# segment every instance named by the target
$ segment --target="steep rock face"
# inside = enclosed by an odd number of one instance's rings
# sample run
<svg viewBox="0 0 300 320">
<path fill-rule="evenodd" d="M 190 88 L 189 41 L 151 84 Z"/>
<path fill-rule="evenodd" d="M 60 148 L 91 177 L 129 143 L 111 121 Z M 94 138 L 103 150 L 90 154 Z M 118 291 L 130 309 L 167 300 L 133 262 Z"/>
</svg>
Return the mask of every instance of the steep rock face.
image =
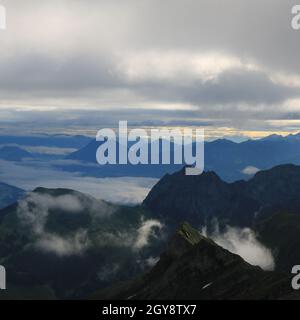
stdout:
<svg viewBox="0 0 300 320">
<path fill-rule="evenodd" d="M 123 299 L 263 299 L 294 298 L 298 296 L 291 289 L 289 276 L 272 272 L 268 272 L 264 271 L 258 267 L 250 265 L 237 255 L 233 254 L 217 245 L 213 241 L 202 236 L 188 224 L 184 223 L 174 235 L 171 239 L 166 250 L 161 256 L 160 260 L 149 273 L 145 274 L 135 281 L 112 288 L 108 290 L 96 293 L 93 298 L 108 299 L 112 298 Z"/>
<path fill-rule="evenodd" d="M 275 261 L 276 269 L 288 272 L 291 272 L 293 266 L 299 264 L 300 258 L 300 198 L 290 201 L 281 203 L 273 206 L 269 206 L 260 212 L 260 214 L 255 221 L 254 228 L 259 236 L 259 240 L 272 250 Z"/>
<path fill-rule="evenodd" d="M 287 202 L 288 200 L 295 199 L 299 198 L 300 194 L 300 166 L 292 165 L 281 165 L 268 170 L 258 172 L 253 178 L 246 183 L 246 191 L 250 196 L 266 206 L 267 205 L 271 205 L 282 202 Z"/>
<path fill-rule="evenodd" d="M 167 220 L 168 222 L 177 224 L 185 219 L 197 226 L 209 223 L 215 218 L 219 220 L 219 223 L 241 226 L 252 226 L 254 218 L 261 211 L 266 207 L 295 199 L 300 197 L 300 167 L 292 165 L 282 165 L 274 168 L 270 170 L 259 172 L 250 181 L 238 181 L 234 183 L 227 183 L 223 181 L 213 172 L 205 172 L 201 175 L 197 176 L 186 176 L 182 170 L 171 175 L 164 176 L 154 187 L 144 201 L 144 205 L 152 210 L 154 214 Z"/>
<path fill-rule="evenodd" d="M 184 170 L 171 175 L 166 175 L 152 190 L 144 202 L 144 206 L 150 208 L 155 216 L 166 220 L 172 231 L 182 220 L 187 220 L 199 228 L 204 225 L 213 229 L 217 219 L 220 227 L 227 225 L 242 227 L 251 227 L 256 233 L 263 244 L 270 248 L 275 259 L 276 270 L 290 272 L 293 265 L 299 264 L 300 256 L 300 167 L 293 165 L 282 165 L 266 171 L 259 172 L 249 181 L 239 181 L 231 184 L 224 182 L 213 172 L 206 172 L 199 176 L 191 177 L 184 175 Z"/>
</svg>

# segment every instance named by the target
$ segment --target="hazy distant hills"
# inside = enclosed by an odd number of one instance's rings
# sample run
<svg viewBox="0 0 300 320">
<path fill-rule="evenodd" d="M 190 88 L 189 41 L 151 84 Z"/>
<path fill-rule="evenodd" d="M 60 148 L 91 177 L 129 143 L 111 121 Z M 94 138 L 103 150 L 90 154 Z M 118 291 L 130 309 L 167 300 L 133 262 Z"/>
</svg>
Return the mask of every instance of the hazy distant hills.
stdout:
<svg viewBox="0 0 300 320">
<path fill-rule="evenodd" d="M 106 290 L 100 291 L 92 295 L 92 299 L 131 299 L 135 300 L 144 299 L 154 300 L 165 299 L 197 299 L 201 300 L 220 299 L 279 299 L 300 298 L 300 294 L 296 292 L 291 288 L 289 275 L 268 272 L 249 264 L 237 255 L 233 254 L 219 246 L 209 239 L 202 236 L 188 224 L 184 223 L 175 233 L 169 242 L 159 261 L 150 272 L 144 274 L 136 280 L 116 286 Z"/>
<path fill-rule="evenodd" d="M 287 163 L 300 164 L 300 134 L 283 137 L 278 135 L 274 135 L 258 140 L 249 140 L 244 142 L 238 143 L 223 139 L 205 143 L 205 169 L 216 172 L 220 177 L 226 181 L 233 181 L 241 179 L 247 179 L 253 175 L 258 170 L 268 169 L 278 165 Z M 181 166 L 172 164 L 170 165 L 114 165 L 98 166 L 98 175 L 103 176 L 134 176 L 161 177 L 167 173 L 172 173 L 179 170 Z M 66 159 L 78 160 L 92 163 L 96 163 L 96 151 L 99 146 L 99 142 L 91 141 L 88 145 L 69 155 Z M 149 154 L 150 152 L 150 144 L 149 146 Z M 74 170 L 78 170 L 77 166 Z"/>
<path fill-rule="evenodd" d="M 30 146 L 37 147 L 41 146 L 48 147 L 75 148 L 81 148 L 88 144 L 91 140 L 91 138 L 85 136 L 77 135 L 49 135 L 45 134 L 43 135 L 27 135 L 29 136 L 23 135 L 18 136 L 10 135 L 0 135 L 0 145 L 11 145 Z"/>
<path fill-rule="evenodd" d="M 78 165 L 74 165 L 70 164 L 67 168 L 72 171 L 77 171 L 84 172 L 101 177 L 122 177 L 126 176 L 139 177 L 148 177 L 159 178 L 163 176 L 166 172 L 174 172 L 182 168 L 182 165 L 177 165 L 171 162 L 171 164 L 167 165 L 142 165 L 132 165 L 129 163 L 125 165 L 120 164 L 112 165 L 108 164 L 104 166 L 98 165 L 95 167 L 86 167 Z M 94 140 L 89 143 L 89 144 L 75 152 L 70 154 L 65 158 L 68 160 L 76 160 L 88 163 L 96 164 L 96 154 L 97 150 L 101 143 Z M 119 144 L 117 141 L 116 156 L 118 160 L 119 157 Z M 128 143 L 128 150 L 134 143 L 130 142 L 132 143 Z M 174 146 L 172 143 L 170 148 L 172 153 Z M 148 158 L 150 163 L 151 152 L 149 152 Z M 66 169 L 65 165 L 63 169 Z"/>
<path fill-rule="evenodd" d="M 146 177 L 161 178 L 167 173 L 173 173 L 181 169 L 184 165 L 177 165 L 172 162 L 168 165 L 118 165 L 108 165 L 102 166 L 97 164 L 96 159 L 96 152 L 100 143 L 88 137 L 82 136 L 54 135 L 46 135 L 42 136 L 26 136 L 22 137 L 10 136 L 0 136 L 0 159 L 11 161 L 19 161 L 28 159 L 32 159 L 44 161 L 65 159 L 67 161 L 61 161 L 55 164 L 55 168 L 63 171 L 80 173 L 84 175 L 96 177 L 123 177 L 127 176 L 136 177 Z M 205 143 L 205 171 L 215 171 L 224 181 L 231 182 L 242 179 L 246 180 L 252 177 L 257 171 L 269 169 L 275 166 L 283 164 L 293 164 L 300 165 L 300 134 L 283 137 L 278 135 L 274 135 L 258 140 L 250 140 L 240 143 L 236 143 L 225 139 L 221 139 Z M 173 153 L 174 145 L 171 143 L 171 159 L 173 159 Z M 149 154 L 149 159 L 151 154 L 150 143 L 148 146 Z M 71 153 L 72 150 L 78 149 Z"/>
<path fill-rule="evenodd" d="M 18 162 L 23 161 L 39 160 L 46 161 L 58 159 L 63 159 L 67 153 L 83 147 L 91 141 L 91 138 L 83 136 L 54 135 L 25 136 L 18 136 L 0 135 L 0 158 L 1 160 Z"/>
<path fill-rule="evenodd" d="M 4 147 L 0 147 L 0 159 L 6 160 L 9 161 L 21 161 L 25 159 L 28 159 L 33 158 L 33 155 L 25 150 L 21 148 L 13 146 L 2 146 Z"/>
<path fill-rule="evenodd" d="M 1 209 L 15 202 L 19 199 L 24 195 L 24 190 L 21 189 L 7 184 L 3 183 L 0 182 L 0 209 Z"/>
</svg>

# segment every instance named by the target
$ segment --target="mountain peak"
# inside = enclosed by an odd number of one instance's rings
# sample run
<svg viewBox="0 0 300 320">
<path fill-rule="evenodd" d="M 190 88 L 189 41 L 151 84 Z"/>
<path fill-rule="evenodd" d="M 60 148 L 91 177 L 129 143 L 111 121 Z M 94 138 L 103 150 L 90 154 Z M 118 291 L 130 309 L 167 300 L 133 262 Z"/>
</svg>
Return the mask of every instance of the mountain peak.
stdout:
<svg viewBox="0 0 300 320">
<path fill-rule="evenodd" d="M 211 246 L 217 246 L 214 242 L 200 234 L 199 231 L 194 228 L 188 223 L 184 221 L 171 238 L 168 244 L 167 248 L 166 255 L 170 257 L 177 258 L 181 256 L 193 248 L 201 243 L 205 243 Z"/>
<path fill-rule="evenodd" d="M 285 138 L 281 135 L 276 134 L 272 134 L 270 135 L 265 137 L 259 140 L 264 141 L 275 141 L 280 140 Z"/>
<path fill-rule="evenodd" d="M 192 166 L 185 165 L 181 170 L 180 170 L 171 174 L 166 174 L 165 176 L 167 177 L 182 178 L 186 180 L 187 181 L 197 181 L 202 180 L 219 181 L 223 183 L 223 181 L 218 175 L 215 171 L 210 170 L 206 170 L 204 171 L 199 175 L 186 175 L 186 168 L 191 168 Z"/>
<path fill-rule="evenodd" d="M 205 172 L 198 176 L 185 176 L 183 171 L 166 176 L 155 185 L 144 201 L 144 205 L 153 211 L 157 217 L 175 225 L 174 222 L 178 223 L 185 220 L 197 227 L 210 224 L 216 217 L 220 223 L 236 225 L 248 227 L 252 222 L 256 212 L 266 206 L 293 199 L 299 198 L 300 192 L 300 166 L 291 165 L 281 165 L 268 170 L 260 171 L 251 179 L 247 181 L 238 181 L 234 183 L 227 183 L 223 181 L 212 171 Z"/>
<path fill-rule="evenodd" d="M 151 270 L 135 280 L 118 286 L 113 287 L 103 292 L 99 292 L 92 296 L 93 299 L 125 299 L 196 299 L 200 300 L 215 299 L 271 299 L 284 297 L 290 295 L 293 291 L 290 286 L 290 280 L 288 276 L 271 272 L 266 272 L 257 266 L 253 266 L 246 262 L 239 256 L 228 251 L 219 246 L 212 241 L 202 236 L 185 221 L 180 227 L 174 235 L 170 242 L 172 251 L 169 244 L 166 251 L 162 254 L 159 261 Z"/>
<path fill-rule="evenodd" d="M 283 178 L 283 176 L 287 176 L 295 174 L 299 175 L 300 173 L 300 166 L 293 164 L 283 164 L 274 167 L 268 170 L 262 170 L 258 171 L 250 181 L 253 180 L 257 179 L 259 177 L 273 176 L 277 178 L 279 176 Z"/>
<path fill-rule="evenodd" d="M 184 222 L 180 227 L 177 232 L 177 234 L 183 238 L 185 240 L 192 245 L 194 245 L 198 243 L 202 240 L 204 239 L 204 237 L 200 235 L 200 233 L 189 224 L 190 223 Z"/>
</svg>

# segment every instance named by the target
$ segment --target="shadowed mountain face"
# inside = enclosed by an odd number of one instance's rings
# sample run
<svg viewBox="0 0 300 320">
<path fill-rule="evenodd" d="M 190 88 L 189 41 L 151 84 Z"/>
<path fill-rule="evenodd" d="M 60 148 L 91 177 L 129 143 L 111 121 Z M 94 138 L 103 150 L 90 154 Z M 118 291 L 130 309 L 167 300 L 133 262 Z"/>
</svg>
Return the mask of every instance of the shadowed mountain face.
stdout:
<svg viewBox="0 0 300 320">
<path fill-rule="evenodd" d="M 300 258 L 300 209 L 290 208 L 290 204 L 286 206 L 284 204 L 277 208 L 272 208 L 273 210 L 272 214 L 265 214 L 256 221 L 255 229 L 259 236 L 259 240 L 267 246 L 272 249 L 273 254 L 275 261 L 276 269 L 281 271 L 290 272 L 293 266 L 299 264 Z"/>
<path fill-rule="evenodd" d="M 0 264 L 5 266 L 8 276 L 7 291 L 0 291 L 0 298 L 25 299 L 82 298 L 99 288 L 103 288 L 117 281 L 127 280 L 151 266 L 151 259 L 159 254 L 162 236 L 161 230 L 163 226 L 158 221 L 151 219 L 146 211 L 140 207 L 134 208 L 113 205 L 72 190 L 38 188 L 17 203 L 0 211 Z"/>
<path fill-rule="evenodd" d="M 0 183 L 0 209 L 1 209 L 15 202 L 19 199 L 24 195 L 24 190 L 18 188 L 4 183 Z"/>
<path fill-rule="evenodd" d="M 216 220 L 221 230 L 226 226 L 249 227 L 254 230 L 261 243 L 271 249 L 275 262 L 276 270 L 290 272 L 292 267 L 300 263 L 300 167 L 292 165 L 282 165 L 266 171 L 259 172 L 249 181 L 239 181 L 231 184 L 223 181 L 213 172 L 206 172 L 199 176 L 185 176 L 183 170 L 172 175 L 165 175 L 151 191 L 144 202 L 144 206 L 148 208 L 153 212 L 153 216 L 165 222 L 173 231 L 181 221 L 187 220 L 195 225 L 199 229 L 204 225 L 213 232 Z"/>
<path fill-rule="evenodd" d="M 216 218 L 221 226 L 252 226 L 261 243 L 271 249 L 275 259 L 276 269 L 290 273 L 292 265 L 299 264 L 300 196 L 300 166 L 286 165 L 257 173 L 251 180 L 225 183 L 214 172 L 206 172 L 199 176 L 186 176 L 183 170 L 172 175 L 167 175 L 152 189 L 142 206 L 130 207 L 113 205 L 72 190 L 38 188 L 14 204 L 0 211 L 0 264 L 5 266 L 9 275 L 8 284 L 9 290 L 0 293 L 0 298 L 86 298 L 93 292 L 101 290 L 97 297 L 127 298 L 133 296 L 137 298 L 245 299 L 294 298 L 290 291 L 290 277 L 264 271 L 245 262 L 242 258 L 223 249 L 185 224 L 174 234 L 157 264 L 149 273 L 143 273 L 154 265 L 166 244 L 166 239 L 185 220 L 194 223 L 196 227 L 213 225 Z M 139 274 L 144 274 L 138 281 L 102 291 L 118 281 L 128 281 Z"/>
<path fill-rule="evenodd" d="M 272 272 L 266 272 L 259 268 L 246 263 L 241 257 L 237 256 L 222 248 L 209 239 L 202 236 L 188 224 L 184 223 L 174 235 L 171 239 L 166 250 L 162 255 L 158 263 L 153 267 L 151 271 L 143 275 L 138 279 L 129 283 L 124 284 L 96 293 L 91 297 L 94 299 L 201 299 L 205 300 L 214 299 L 277 299 L 300 298 L 300 295 L 292 291 L 289 276 Z"/>
<path fill-rule="evenodd" d="M 252 226 L 254 222 L 254 218 L 258 216 L 270 206 L 274 206 L 291 201 L 300 197 L 300 167 L 292 165 L 282 165 L 266 171 L 259 172 L 249 181 L 240 181 L 233 183 L 227 183 L 223 181 L 213 172 L 205 172 L 201 175 L 197 176 L 186 176 L 183 170 L 174 174 L 164 176 L 153 188 L 144 201 L 144 205 L 152 210 L 155 216 L 166 220 L 171 224 L 177 224 L 186 219 L 198 227 L 209 224 L 216 218 L 221 225 L 229 224 L 242 227 L 247 226 Z"/>
</svg>

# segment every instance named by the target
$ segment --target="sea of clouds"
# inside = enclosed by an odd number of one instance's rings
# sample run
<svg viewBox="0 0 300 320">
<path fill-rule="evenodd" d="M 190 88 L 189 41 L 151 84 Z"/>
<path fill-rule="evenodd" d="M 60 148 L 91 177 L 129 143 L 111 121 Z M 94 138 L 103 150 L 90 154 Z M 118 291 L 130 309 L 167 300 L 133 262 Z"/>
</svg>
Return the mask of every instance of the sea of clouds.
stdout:
<svg viewBox="0 0 300 320">
<path fill-rule="evenodd" d="M 228 226 L 226 227 L 225 231 L 221 232 L 217 224 L 213 232 L 208 233 L 206 226 L 200 232 L 205 236 L 210 238 L 217 243 L 217 244 L 231 252 L 240 256 L 246 261 L 251 264 L 260 266 L 263 270 L 274 270 L 275 266 L 275 262 L 271 250 L 262 244 L 257 238 L 257 236 L 254 231 L 249 228 L 240 228 Z"/>
</svg>

